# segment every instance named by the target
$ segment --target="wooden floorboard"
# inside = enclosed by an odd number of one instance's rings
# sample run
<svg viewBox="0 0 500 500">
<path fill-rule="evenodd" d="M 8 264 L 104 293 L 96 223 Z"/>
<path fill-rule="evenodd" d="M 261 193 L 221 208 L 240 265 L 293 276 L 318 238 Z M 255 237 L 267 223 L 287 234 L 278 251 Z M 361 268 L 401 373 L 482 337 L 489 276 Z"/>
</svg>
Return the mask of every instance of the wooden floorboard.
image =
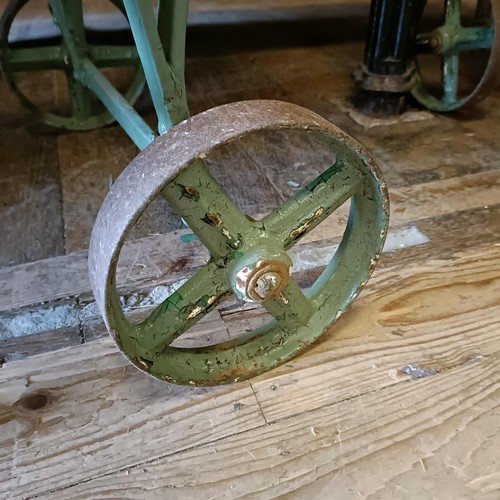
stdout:
<svg viewBox="0 0 500 500">
<path fill-rule="evenodd" d="M 429 379 L 401 382 L 383 390 L 356 394 L 350 399 L 315 412 L 307 413 L 247 432 L 235 435 L 205 446 L 69 488 L 63 491 L 65 498 L 134 498 L 144 493 L 150 498 L 160 498 L 168 492 L 170 498 L 180 499 L 231 498 L 407 498 L 498 498 L 499 481 L 497 448 L 499 444 L 500 387 L 497 350 L 496 357 L 464 365 Z"/>
<path fill-rule="evenodd" d="M 0 98 L 3 104 L 0 116 L 0 232 L 2 239 L 0 245 L 0 266 L 9 266 L 48 258 L 64 253 L 61 195 L 59 180 L 59 168 L 57 156 L 57 138 L 34 133 L 28 126 L 25 114 L 3 82 L 0 86 Z"/>
<path fill-rule="evenodd" d="M 146 450 L 150 460 L 220 438 L 235 431 L 240 432 L 265 423 L 249 384 L 240 384 L 236 387 L 209 390 L 177 387 L 163 383 L 136 371 L 107 339 L 82 345 L 83 351 L 69 349 L 30 358 L 33 363 L 27 372 L 27 365 L 4 365 L 2 372 L 0 418 L 2 429 L 0 437 L 0 492 L 2 496 L 29 497 L 98 475 L 104 470 L 110 472 L 136 465 L 144 456 L 135 454 L 138 449 Z M 46 398 L 47 406 L 43 409 L 33 410 L 38 398 Z M 42 415 L 47 409 L 52 415 L 47 419 Z M 55 475 L 50 471 L 54 467 L 60 471 Z M 44 456 L 44 465 L 38 460 Z M 61 449 L 61 436 L 65 443 Z"/>
<path fill-rule="evenodd" d="M 381 166 L 391 194 L 390 242 L 371 280 L 349 310 L 306 352 L 274 370 L 247 382 L 213 389 L 172 386 L 142 374 L 125 359 L 108 336 L 94 302 L 87 275 L 87 247 L 96 212 L 109 187 L 137 151 L 118 126 L 87 133 L 57 133 L 33 124 L 1 82 L 0 95 L 5 105 L 0 116 L 0 232 L 0 498 L 124 498 L 193 499 L 280 498 L 492 500 L 500 499 L 500 272 L 500 172 L 498 130 L 500 92 L 482 103 L 452 115 L 408 114 L 398 121 L 355 122 L 351 100 L 357 91 L 351 75 L 362 59 L 368 2 L 270 0 L 193 0 L 191 22 L 188 32 L 187 88 L 192 114 L 231 101 L 260 98 L 284 99 L 313 109 L 365 144 Z M 327 166 L 331 160 L 321 148 L 280 132 L 250 139 L 209 158 L 210 169 L 244 212 L 257 216 L 269 212 Z M 160 200 L 144 216 L 125 247 L 119 268 L 119 289 L 134 321 L 148 314 L 157 295 L 164 295 L 209 258 L 197 241 L 181 242 L 189 233 Z M 225 304 L 177 341 L 186 346 L 226 341 L 267 320 L 261 309 L 233 301 Z M 309 287 L 340 240 L 347 218 L 345 206 L 297 245 L 293 255 L 300 286 Z M 23 86 L 49 107 L 64 105 L 64 91 L 57 77 L 42 75 L 26 77 Z M 40 14 L 41 4 L 28 2 L 24 19 Z M 143 98 L 140 111 L 154 125 L 150 102 Z M 107 2 L 92 0 L 93 8 L 113 12 Z"/>
<path fill-rule="evenodd" d="M 500 172 L 493 171 L 391 190 L 391 225 L 396 226 L 418 220 L 496 204 L 500 198 Z M 0 291 L 0 311 L 5 312 L 19 308 L 76 296 L 90 296 L 90 286 L 87 273 L 87 252 L 81 252 L 42 261 L 8 268 L 0 269 L 0 282 L 7 284 Z M 169 238 L 161 235 L 131 242 L 124 249 L 118 283 L 122 291 L 136 290 L 143 284 L 153 285 L 181 279 L 191 269 L 201 265 L 208 256 L 200 252 L 200 245 L 196 242 L 185 244 L 180 239 L 180 235 L 190 231 L 185 230 Z M 304 244 L 340 236 L 345 228 L 346 214 L 344 210 L 326 220 L 319 231 L 315 231 L 300 242 Z"/>
<path fill-rule="evenodd" d="M 5 425 L 2 440 L 4 487 L 23 498 L 70 486 L 78 493 L 98 498 L 115 482 L 125 488 L 114 496 L 138 495 L 132 488 L 136 481 L 180 488 L 179 498 L 201 498 L 207 491 L 230 491 L 233 482 L 241 489 L 230 495 L 261 492 L 264 498 L 301 491 L 315 491 L 315 479 L 322 479 L 326 488 L 335 482 L 335 472 L 340 468 L 348 475 L 349 465 L 404 441 L 403 456 L 436 426 L 435 439 L 406 463 L 408 467 L 430 457 L 477 417 L 497 408 L 500 402 L 498 361 L 500 344 L 497 334 L 500 308 L 499 247 L 493 244 L 467 249 L 443 260 L 440 252 L 426 248 L 423 263 L 385 268 L 378 271 L 378 283 L 367 296 L 362 296 L 341 321 L 308 352 L 280 369 L 252 381 L 209 392 L 163 384 L 130 367 L 108 339 L 3 365 L 1 389 Z M 47 405 L 37 410 L 27 410 L 34 395 L 47 395 Z M 194 475 L 183 468 L 187 460 L 204 472 Z M 392 475 L 384 475 L 379 486 L 391 487 Z M 363 493 L 376 493 L 373 485 L 362 481 Z M 410 469 L 401 466 L 395 467 L 398 474 Z M 484 491 L 493 483 L 478 484 Z M 425 375 L 422 380 L 412 380 L 412 376 Z M 356 483 L 348 482 L 346 488 L 356 487 Z M 15 419 L 24 425 L 8 424 Z M 130 476 L 130 486 L 123 477 Z"/>
</svg>

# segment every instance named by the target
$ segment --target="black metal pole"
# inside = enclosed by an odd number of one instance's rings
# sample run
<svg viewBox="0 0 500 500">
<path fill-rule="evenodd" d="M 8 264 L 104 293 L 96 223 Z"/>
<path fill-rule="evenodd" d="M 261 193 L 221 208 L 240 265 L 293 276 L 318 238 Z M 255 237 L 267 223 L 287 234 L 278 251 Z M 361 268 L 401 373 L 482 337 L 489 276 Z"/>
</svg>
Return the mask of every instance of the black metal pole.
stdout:
<svg viewBox="0 0 500 500">
<path fill-rule="evenodd" d="M 361 87 L 357 102 L 358 109 L 367 114 L 376 115 L 393 115 L 401 113 L 405 106 L 407 93 L 414 84 L 415 73 L 414 62 L 416 32 L 427 0 L 372 0 L 368 28 L 363 65 L 357 79 Z"/>
</svg>

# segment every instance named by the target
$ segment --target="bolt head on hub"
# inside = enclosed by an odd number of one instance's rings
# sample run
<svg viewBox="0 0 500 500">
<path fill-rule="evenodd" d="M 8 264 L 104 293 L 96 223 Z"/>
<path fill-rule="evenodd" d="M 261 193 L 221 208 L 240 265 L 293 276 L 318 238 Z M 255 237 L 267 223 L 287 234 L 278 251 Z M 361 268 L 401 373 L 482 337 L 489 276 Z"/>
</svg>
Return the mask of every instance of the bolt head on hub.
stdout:
<svg viewBox="0 0 500 500">
<path fill-rule="evenodd" d="M 283 280 L 282 276 L 278 273 L 273 271 L 269 271 L 261 275 L 255 282 L 255 287 L 252 293 L 263 300 L 267 300 L 275 296 L 277 289 L 278 291 L 281 287 Z"/>
<path fill-rule="evenodd" d="M 259 247 L 247 252 L 244 256 L 237 260 L 230 271 L 229 279 L 234 292 L 238 298 L 247 302 L 261 302 L 274 299 L 280 295 L 286 286 L 292 270 L 292 262 L 288 255 L 284 251 L 274 252 Z"/>
</svg>

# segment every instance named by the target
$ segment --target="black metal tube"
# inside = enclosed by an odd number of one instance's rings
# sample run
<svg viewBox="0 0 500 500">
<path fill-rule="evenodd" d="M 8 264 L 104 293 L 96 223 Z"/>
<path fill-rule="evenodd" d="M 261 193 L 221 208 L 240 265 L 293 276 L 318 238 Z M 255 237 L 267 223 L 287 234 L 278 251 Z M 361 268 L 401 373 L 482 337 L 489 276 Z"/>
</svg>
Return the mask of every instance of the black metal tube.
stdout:
<svg viewBox="0 0 500 500">
<path fill-rule="evenodd" d="M 370 114 L 397 114 L 403 111 L 406 93 L 412 87 L 413 79 L 416 32 L 427 0 L 372 0 L 365 48 L 364 59 L 360 81 L 361 90 L 358 100 L 358 108 Z"/>
<path fill-rule="evenodd" d="M 425 0 L 372 0 L 364 59 L 365 66 L 370 73 L 384 75 L 395 74 L 400 75 L 405 73 L 413 61 L 415 46 L 416 29 L 426 2 Z"/>
</svg>

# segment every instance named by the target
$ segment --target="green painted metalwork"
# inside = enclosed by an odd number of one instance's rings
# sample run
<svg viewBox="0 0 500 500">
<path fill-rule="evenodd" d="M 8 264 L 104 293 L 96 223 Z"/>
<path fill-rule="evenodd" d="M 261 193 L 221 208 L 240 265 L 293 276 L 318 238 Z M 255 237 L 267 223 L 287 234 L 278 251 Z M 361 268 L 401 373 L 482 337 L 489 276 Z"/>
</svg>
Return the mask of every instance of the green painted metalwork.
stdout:
<svg viewBox="0 0 500 500">
<path fill-rule="evenodd" d="M 115 67 L 135 65 L 139 68 L 144 65 L 150 90 L 159 119 L 158 131 L 164 132 L 189 115 L 184 84 L 184 52 L 188 2 L 159 1 L 158 22 L 149 0 L 119 2 L 112 0 L 129 18 L 136 46 L 88 45 L 86 38 L 81 0 L 69 3 L 61 0 L 49 0 L 53 17 L 62 34 L 61 44 L 56 46 L 25 48 L 15 48 L 8 44 L 8 32 L 15 16 L 28 0 L 20 0 L 7 10 L 2 23 L 3 27 L 2 65 L 11 85 L 23 102 L 41 121 L 57 127 L 75 130 L 83 130 L 102 126 L 117 120 L 141 150 L 150 144 L 156 135 L 132 106 L 142 89 L 144 78 L 141 69 L 129 90 L 123 97 L 98 69 L 105 67 Z M 20 92 L 14 76 L 17 71 L 62 70 L 66 72 L 72 114 L 68 117 L 42 112 Z M 110 112 L 95 115 L 95 95 Z M 161 37 L 157 28 L 157 21 L 160 26 Z"/>
<path fill-rule="evenodd" d="M 111 114 L 140 149 L 144 149 L 153 141 L 156 136 L 154 132 L 145 121 L 130 104 L 103 75 L 98 69 L 90 60 L 86 59 L 75 73 L 75 80 L 94 92 Z"/>
<path fill-rule="evenodd" d="M 472 27 L 463 27 L 461 21 L 461 0 L 446 0 L 445 9 L 444 24 L 430 33 L 419 34 L 417 38 L 417 46 L 435 54 L 442 59 L 442 95 L 436 95 L 428 89 L 421 76 L 411 93 L 422 104 L 433 111 L 451 111 L 459 108 L 481 93 L 480 89 L 484 84 L 483 80 L 473 93 L 460 97 L 458 91 L 460 53 L 483 49 L 491 50 L 494 44 L 495 36 L 494 17 L 487 18 L 486 24 Z M 485 4 L 484 1 L 477 9 L 483 16 L 486 9 Z M 484 17 L 480 17 L 479 22 L 484 22 Z"/>
<path fill-rule="evenodd" d="M 243 380 L 279 365 L 304 349 L 344 312 L 370 276 L 383 245 L 388 223 L 388 202 L 386 189 L 377 167 L 362 147 L 321 117 L 299 107 L 275 101 L 256 101 L 219 107 L 185 121 L 189 117 L 184 80 L 185 37 L 188 1 L 160 0 L 157 19 L 149 0 L 111 0 L 127 13 L 136 47 L 92 46 L 87 43 L 81 1 L 49 0 L 54 19 L 62 32 L 62 42 L 56 46 L 18 48 L 8 45 L 8 33 L 13 19 L 26 0 L 16 0 L 2 17 L 2 64 L 11 85 L 26 105 L 48 124 L 76 130 L 98 127 L 116 119 L 140 149 L 145 149 L 114 184 L 100 212 L 93 233 L 89 255 L 89 266 L 94 293 L 108 328 L 122 350 L 136 366 L 161 379 L 183 384 L 212 385 Z M 336 159 L 334 164 L 288 201 L 258 222 L 241 212 L 210 173 L 202 160 L 213 150 L 254 131 L 286 129 L 309 134 L 329 147 Z M 124 317 L 116 289 L 115 276 L 117 261 L 126 233 L 155 196 L 161 194 L 194 231 L 188 238 L 197 237 L 210 251 L 210 260 L 140 324 L 132 324 Z M 171 346 L 173 341 L 232 294 L 243 300 L 260 303 L 274 318 L 271 322 L 233 341 L 200 349 L 178 349 Z M 303 292 L 291 275 L 292 263 L 287 251 L 349 199 L 351 204 L 349 220 L 342 242 L 324 271 L 310 289 Z M 67 76 L 72 112 L 69 118 L 41 112 L 19 92 L 14 76 L 17 71 L 63 70 Z M 132 106 L 142 86 L 140 72 L 125 96 L 119 93 L 99 69 L 129 65 L 142 65 L 158 117 L 159 138 Z M 462 32 L 462 47 L 475 42 L 479 34 Z M 110 112 L 95 114 L 94 95 Z"/>
<path fill-rule="evenodd" d="M 174 2 L 167 0 L 159 0 L 158 9 L 158 32 L 166 59 L 171 69 L 179 88 L 184 89 L 185 74 L 185 48 L 186 30 L 188 18 L 188 11 L 189 1 L 185 0 Z"/>
<path fill-rule="evenodd" d="M 159 122 L 158 127 L 159 132 L 163 133 L 171 128 L 174 124 L 186 119 L 189 115 L 183 75 L 181 79 L 178 74 L 183 73 L 184 64 L 179 62 L 180 51 L 179 46 L 184 46 L 184 39 L 174 38 L 185 35 L 185 31 L 179 30 L 178 26 L 181 22 L 185 26 L 187 16 L 188 2 L 168 2 L 176 5 L 168 9 L 161 9 L 160 13 L 162 17 L 172 15 L 177 16 L 168 23 L 162 20 L 162 27 L 171 29 L 171 33 L 163 33 L 163 41 L 168 41 L 168 51 L 164 51 L 157 27 L 157 23 L 152 6 L 149 0 L 124 0 L 124 4 L 144 70 Z M 169 62 L 167 55 L 174 58 Z"/>
<path fill-rule="evenodd" d="M 182 123 L 160 137 L 128 167 L 114 185 L 100 212 L 93 235 L 89 255 L 90 275 L 96 297 L 109 329 L 122 350 L 137 367 L 161 379 L 182 384 L 213 385 L 243 380 L 274 367 L 299 353 L 339 317 L 357 295 L 373 269 L 384 242 L 388 219 L 388 205 L 385 187 L 373 161 L 360 146 L 317 115 L 292 105 L 270 101 L 251 101 L 213 109 Z M 261 220 L 252 220 L 239 210 L 199 160 L 219 146 L 256 130 L 286 128 L 310 134 L 328 146 L 336 158 L 335 164 L 283 205 Z M 131 324 L 123 315 L 116 290 L 114 275 L 120 248 L 126 234 L 154 196 L 161 193 L 209 250 L 211 257 L 208 263 L 152 312 L 149 318 L 140 324 Z M 174 348 L 170 344 L 203 317 L 233 294 L 248 301 L 259 302 L 274 317 L 273 321 L 231 342 L 197 349 Z M 290 275 L 291 261 L 285 252 L 347 200 L 352 203 L 349 221 L 340 247 L 314 285 L 305 293 Z M 156 176 L 140 187 L 133 205 L 118 194 L 130 190 L 151 169 Z"/>
<path fill-rule="evenodd" d="M 56 23 L 60 23 L 62 35 L 61 42 L 57 45 L 48 46 L 20 47 L 10 44 L 8 38 L 11 26 L 16 16 L 28 0 L 17 0 L 8 5 L 2 16 L 0 23 L 0 48 L 2 69 L 10 86 L 20 99 L 22 104 L 27 108 L 41 121 L 55 127 L 72 130 L 88 130 L 103 126 L 115 121 L 115 117 L 108 112 L 103 112 L 102 107 L 92 94 L 75 76 L 75 70 L 82 65 L 83 61 L 89 59 L 96 68 L 131 66 L 136 68 L 136 74 L 123 99 L 131 106 L 140 94 L 144 85 L 144 78 L 136 48 L 132 46 L 107 45 L 99 46 L 91 46 L 86 41 L 81 0 L 66 2 L 58 0 L 51 0 L 50 4 Z M 71 109 L 69 116 L 62 116 L 44 111 L 26 97 L 18 86 L 16 73 L 23 71 L 41 71 L 43 70 L 61 70 L 66 73 Z M 123 12 L 123 6 L 119 0 L 110 0 Z"/>
</svg>

